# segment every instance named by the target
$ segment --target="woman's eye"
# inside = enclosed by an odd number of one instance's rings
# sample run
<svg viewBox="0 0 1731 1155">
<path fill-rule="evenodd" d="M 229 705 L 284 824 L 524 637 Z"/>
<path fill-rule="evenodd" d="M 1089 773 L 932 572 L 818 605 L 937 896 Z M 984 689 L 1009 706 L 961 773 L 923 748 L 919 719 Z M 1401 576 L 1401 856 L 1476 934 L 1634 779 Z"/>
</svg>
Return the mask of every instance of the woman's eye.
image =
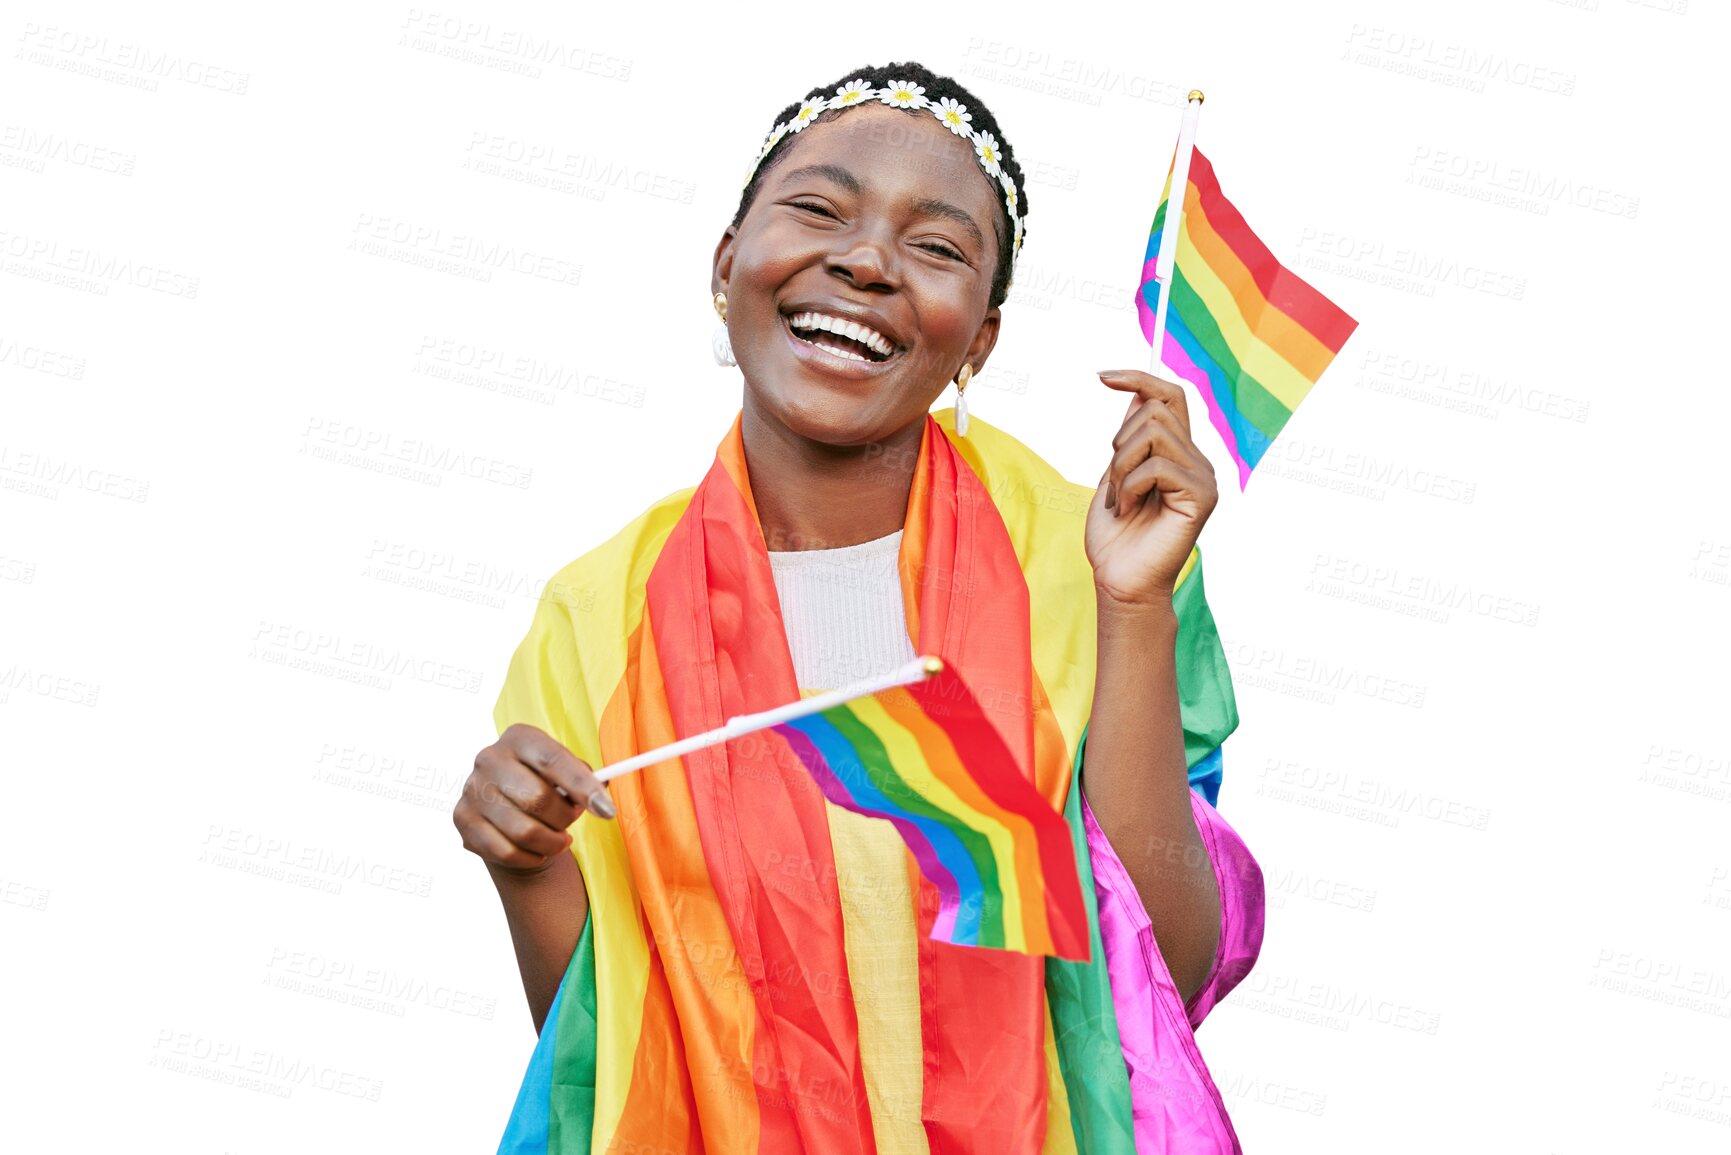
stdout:
<svg viewBox="0 0 1731 1155">
<path fill-rule="evenodd" d="M 919 247 L 957 261 L 965 261 L 966 257 L 951 246 L 938 242 L 918 244 Z M 830 219 L 840 219 L 825 206 L 818 202 L 787 202 L 792 207 L 814 213 Z"/>
</svg>

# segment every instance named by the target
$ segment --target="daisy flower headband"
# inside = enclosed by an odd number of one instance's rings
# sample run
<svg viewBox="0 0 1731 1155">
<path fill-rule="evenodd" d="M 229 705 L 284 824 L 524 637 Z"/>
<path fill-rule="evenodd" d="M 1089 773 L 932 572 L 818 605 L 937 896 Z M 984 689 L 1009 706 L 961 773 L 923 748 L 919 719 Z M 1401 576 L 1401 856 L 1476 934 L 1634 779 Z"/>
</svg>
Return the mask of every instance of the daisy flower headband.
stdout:
<svg viewBox="0 0 1731 1155">
<path fill-rule="evenodd" d="M 818 96 L 804 100 L 792 117 L 772 129 L 746 174 L 743 187 L 748 185 L 765 158 L 787 134 L 800 132 L 826 110 L 862 106 L 875 101 L 897 108 L 929 110 L 948 130 L 972 143 L 976 159 L 988 176 L 1000 186 L 1013 230 L 1011 264 L 1018 257 L 1023 235 L 1023 225 L 1015 183 L 1002 164 L 1001 146 L 990 132 L 974 130 L 971 126 L 972 115 L 965 106 L 949 96 L 935 101 L 927 99 L 922 85 L 892 78 L 882 87 L 874 87 L 867 78 L 856 78 L 837 88 L 832 96 Z"/>
</svg>

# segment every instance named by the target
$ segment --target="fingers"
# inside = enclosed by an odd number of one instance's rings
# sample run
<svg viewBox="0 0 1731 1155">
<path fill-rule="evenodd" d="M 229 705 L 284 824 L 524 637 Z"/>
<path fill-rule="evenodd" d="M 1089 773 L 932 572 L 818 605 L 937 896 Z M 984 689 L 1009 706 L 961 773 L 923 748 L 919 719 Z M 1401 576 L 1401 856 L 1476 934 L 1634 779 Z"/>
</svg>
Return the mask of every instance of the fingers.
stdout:
<svg viewBox="0 0 1731 1155">
<path fill-rule="evenodd" d="M 1139 500 L 1149 492 L 1149 486 L 1134 495 L 1128 489 L 1128 480 L 1134 471 L 1150 460 L 1166 459 L 1187 472 L 1211 472 L 1211 468 L 1187 436 L 1173 429 L 1153 416 L 1146 416 L 1134 434 L 1115 452 L 1107 472 L 1110 487 L 1108 493 L 1109 502 L 1120 516 L 1134 508 Z"/>
<path fill-rule="evenodd" d="M 1141 403 L 1125 420 L 1113 441 L 1114 450 L 1120 449 L 1136 437 L 1147 421 L 1158 421 L 1167 428 L 1187 439 L 1189 435 L 1188 425 L 1181 416 L 1163 401 L 1152 400 Z"/>
<path fill-rule="evenodd" d="M 571 840 L 566 829 L 576 821 L 578 810 L 546 781 L 522 764 L 500 758 L 502 764 L 489 768 L 473 790 L 473 803 L 479 815 L 501 831 L 516 845 L 540 855 L 550 855 L 569 847 Z"/>
<path fill-rule="evenodd" d="M 526 765 L 561 789 L 567 797 L 586 807 L 600 818 L 613 818 L 617 812 L 615 805 L 602 784 L 594 775 L 591 768 L 554 739 L 534 727 L 519 724 L 508 728 L 500 740 Z"/>
<path fill-rule="evenodd" d="M 476 818 L 461 827 L 464 847 L 488 862 L 512 869 L 527 871 L 544 867 L 554 854 L 541 855 L 517 845 L 499 829 L 483 818 Z"/>
<path fill-rule="evenodd" d="M 1100 373 L 1103 383 L 1133 393 L 1132 408 L 1113 440 L 1114 453 L 1102 480 L 1106 489 L 1104 505 L 1120 517 L 1130 511 L 1156 486 L 1140 485 L 1135 493 L 1127 493 L 1124 486 L 1131 473 L 1151 458 L 1165 457 L 1183 473 L 1194 476 L 1203 490 L 1212 490 L 1213 466 L 1191 438 L 1187 408 L 1182 387 L 1145 373 L 1125 370 Z"/>
<path fill-rule="evenodd" d="M 1181 419 L 1185 428 L 1189 427 L 1187 400 L 1182 387 L 1148 373 L 1134 370 L 1108 370 L 1097 373 L 1102 382 L 1111 388 L 1134 393 L 1144 400 L 1163 400 Z"/>
<path fill-rule="evenodd" d="M 537 818 L 523 811 L 499 791 L 484 792 L 477 805 L 481 818 L 496 828 L 517 847 L 544 858 L 568 848 L 572 839 L 563 828 L 556 829 Z"/>
<path fill-rule="evenodd" d="M 519 762 L 507 761 L 494 772 L 492 780 L 493 792 L 502 795 L 505 801 L 556 830 L 563 831 L 576 821 L 579 811 L 577 806 L 545 779 Z"/>
<path fill-rule="evenodd" d="M 1203 478 L 1167 457 L 1149 457 L 1129 473 L 1119 487 L 1120 501 L 1124 509 L 1132 510 L 1150 494 L 1158 490 L 1164 503 L 1182 512 L 1211 512 L 1216 492 L 1212 477 Z"/>
<path fill-rule="evenodd" d="M 577 821 L 582 805 L 601 818 L 614 818 L 617 809 L 589 766 L 544 732 L 524 724 L 508 728 L 497 743 L 481 751 L 453 812 L 453 822 L 462 835 L 464 846 L 492 865 L 516 871 L 539 871 L 572 846 L 569 828 Z"/>
</svg>

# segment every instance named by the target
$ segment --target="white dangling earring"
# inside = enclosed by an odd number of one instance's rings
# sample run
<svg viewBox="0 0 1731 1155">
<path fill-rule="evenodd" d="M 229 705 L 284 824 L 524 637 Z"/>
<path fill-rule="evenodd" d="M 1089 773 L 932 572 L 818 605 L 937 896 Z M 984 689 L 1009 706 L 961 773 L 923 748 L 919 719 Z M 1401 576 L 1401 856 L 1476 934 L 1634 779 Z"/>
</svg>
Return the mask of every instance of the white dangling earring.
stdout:
<svg viewBox="0 0 1731 1155">
<path fill-rule="evenodd" d="M 955 411 L 955 429 L 958 435 L 966 437 L 968 425 L 968 409 L 964 393 L 973 373 L 971 364 L 965 362 L 955 379 L 957 388 Z"/>
<path fill-rule="evenodd" d="M 712 352 L 717 364 L 724 367 L 737 365 L 731 346 L 729 332 L 725 324 L 726 310 L 726 295 L 718 292 L 713 296 L 713 303 L 716 311 L 722 322 L 715 330 L 712 339 Z"/>
</svg>

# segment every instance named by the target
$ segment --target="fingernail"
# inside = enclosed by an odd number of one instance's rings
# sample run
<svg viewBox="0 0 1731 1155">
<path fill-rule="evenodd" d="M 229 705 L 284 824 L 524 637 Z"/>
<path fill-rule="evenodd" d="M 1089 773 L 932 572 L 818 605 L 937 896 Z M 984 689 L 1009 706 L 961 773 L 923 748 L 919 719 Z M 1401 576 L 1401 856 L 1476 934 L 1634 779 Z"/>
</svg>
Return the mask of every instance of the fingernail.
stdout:
<svg viewBox="0 0 1731 1155">
<path fill-rule="evenodd" d="M 590 796 L 587 802 L 587 808 L 598 817 L 605 819 L 613 819 L 617 813 L 616 807 L 604 787 L 599 789 Z"/>
<path fill-rule="evenodd" d="M 1104 378 L 1117 378 L 1123 375 L 1121 370 L 1110 369 L 1106 370 L 1097 371 L 1098 376 Z"/>
</svg>

